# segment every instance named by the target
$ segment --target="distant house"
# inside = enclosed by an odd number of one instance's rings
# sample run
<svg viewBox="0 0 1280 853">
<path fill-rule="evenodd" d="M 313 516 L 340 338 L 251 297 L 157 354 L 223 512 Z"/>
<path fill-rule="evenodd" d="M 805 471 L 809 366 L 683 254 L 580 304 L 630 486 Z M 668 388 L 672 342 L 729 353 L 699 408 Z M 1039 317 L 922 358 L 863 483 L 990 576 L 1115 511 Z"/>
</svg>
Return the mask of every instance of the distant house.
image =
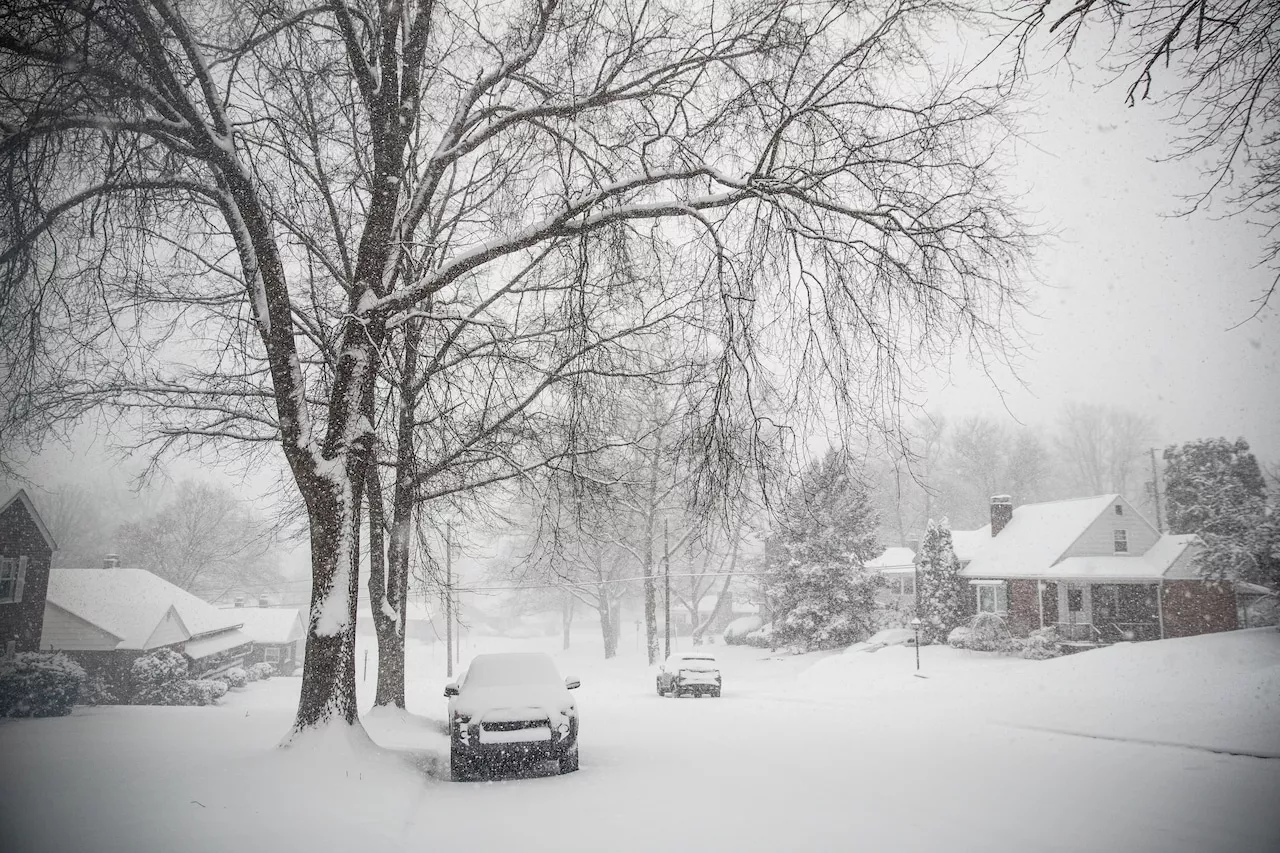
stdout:
<svg viewBox="0 0 1280 853">
<path fill-rule="evenodd" d="M 1004 615 L 1012 631 L 1023 635 L 1036 628 L 1053 626 L 1065 640 L 1084 645 L 1185 636 L 1238 628 L 1236 588 L 1231 582 L 1203 579 L 1193 561 L 1200 542 L 1196 536 L 1162 534 L 1118 494 L 1015 506 L 1007 496 L 992 497 L 990 524 L 976 531 L 953 531 L 956 551 L 972 593 L 969 604 L 973 611 Z"/>
<path fill-rule="evenodd" d="M 914 600 L 917 575 L 916 552 L 910 547 L 895 546 L 887 548 L 877 557 L 865 563 L 863 567 L 880 573 L 885 578 L 885 589 L 880 597 L 884 603 L 911 604 Z"/>
<path fill-rule="evenodd" d="M 253 607 L 241 607 L 227 610 L 231 617 L 241 622 L 241 629 L 253 642 L 253 649 L 245 659 L 247 665 L 264 661 L 274 665 L 278 673 L 290 676 L 300 663 L 302 658 L 305 629 L 300 611 L 295 608 Z"/>
<path fill-rule="evenodd" d="M 124 683 L 135 658 L 166 647 L 184 654 L 193 675 L 210 676 L 244 664 L 253 644 L 236 611 L 219 609 L 144 569 L 118 568 L 114 557 L 108 557 L 102 569 L 57 569 L 50 571 L 43 611 L 41 649 L 64 652 L 79 661 L 89 672 L 115 684 Z"/>
<path fill-rule="evenodd" d="M 25 491 L 19 490 L 0 506 L 0 641 L 4 652 L 35 651 L 40 648 L 44 604 L 52 557 L 56 544 Z"/>
</svg>

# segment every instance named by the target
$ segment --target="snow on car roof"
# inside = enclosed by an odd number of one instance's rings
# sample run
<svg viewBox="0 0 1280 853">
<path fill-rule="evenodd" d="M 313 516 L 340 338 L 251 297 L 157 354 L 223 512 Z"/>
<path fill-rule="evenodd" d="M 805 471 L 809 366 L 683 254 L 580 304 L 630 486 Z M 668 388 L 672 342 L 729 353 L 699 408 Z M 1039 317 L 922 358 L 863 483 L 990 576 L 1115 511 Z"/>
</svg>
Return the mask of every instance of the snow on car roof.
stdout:
<svg viewBox="0 0 1280 853">
<path fill-rule="evenodd" d="M 473 659 L 466 673 L 465 686 L 472 687 L 531 685 L 561 683 L 561 678 L 553 660 L 545 653 L 499 653 L 479 655 Z"/>
<path fill-rule="evenodd" d="M 675 659 L 698 660 L 707 660 L 712 661 L 716 660 L 714 655 L 707 653 L 686 652 L 682 653 L 678 652 L 670 654 L 670 658 Z"/>
</svg>

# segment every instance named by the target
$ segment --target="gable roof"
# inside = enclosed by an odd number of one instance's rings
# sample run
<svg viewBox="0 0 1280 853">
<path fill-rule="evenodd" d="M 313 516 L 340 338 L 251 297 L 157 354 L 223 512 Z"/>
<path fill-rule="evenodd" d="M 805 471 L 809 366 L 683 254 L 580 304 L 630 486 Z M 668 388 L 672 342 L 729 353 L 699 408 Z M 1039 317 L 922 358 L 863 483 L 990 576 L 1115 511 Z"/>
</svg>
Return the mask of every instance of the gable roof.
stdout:
<svg viewBox="0 0 1280 853">
<path fill-rule="evenodd" d="M 953 550 L 956 557 L 962 564 L 971 561 L 991 539 L 990 528 L 989 524 L 975 530 L 951 530 Z"/>
<path fill-rule="evenodd" d="M 1144 554 L 1063 556 L 1097 518 L 1123 497 L 1114 494 L 1026 505 L 1016 508 L 1011 521 L 998 534 L 980 546 L 971 562 L 961 570 L 961 575 L 970 578 L 1037 578 L 1101 582 L 1152 582 L 1165 578 L 1200 578 L 1190 557 L 1199 538 L 1192 534 L 1163 534 Z"/>
<path fill-rule="evenodd" d="M 46 601 L 121 639 L 119 649 L 138 650 L 147 648 L 146 642 L 172 607 L 192 638 L 238 627 L 241 623 L 232 613 L 220 610 L 152 573 L 142 569 L 113 568 L 109 569 L 55 569 L 50 571 Z"/>
<path fill-rule="evenodd" d="M 294 641 L 302 638 L 305 634 L 299 609 L 293 608 L 279 608 L 243 607 L 222 611 L 229 613 L 242 623 L 242 629 L 255 643 L 280 644 Z"/>
<path fill-rule="evenodd" d="M 51 550 L 57 551 L 57 545 L 51 534 L 27 493 L 22 489 L 18 489 L 16 493 L 6 500 L 0 508 L 0 516 L 17 502 L 25 507 L 27 513 L 34 523 Z"/>
</svg>

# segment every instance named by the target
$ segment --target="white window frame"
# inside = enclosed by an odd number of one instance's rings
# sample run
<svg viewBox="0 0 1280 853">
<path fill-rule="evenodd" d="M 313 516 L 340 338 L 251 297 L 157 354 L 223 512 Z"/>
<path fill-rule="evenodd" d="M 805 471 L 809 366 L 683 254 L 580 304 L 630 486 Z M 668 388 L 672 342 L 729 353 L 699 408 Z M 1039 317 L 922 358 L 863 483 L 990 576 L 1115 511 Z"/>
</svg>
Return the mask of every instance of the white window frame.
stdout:
<svg viewBox="0 0 1280 853">
<path fill-rule="evenodd" d="M 277 646 L 264 646 L 263 653 L 264 661 L 271 663 L 278 663 L 282 660 L 281 649 Z"/>
<path fill-rule="evenodd" d="M 1129 553 L 1127 535 L 1127 529 L 1114 529 L 1113 534 L 1113 545 L 1115 553 Z"/>
<path fill-rule="evenodd" d="M 0 603 L 19 603 L 18 593 L 20 564 L 20 559 L 16 557 L 1 557 L 0 562 Z"/>
<path fill-rule="evenodd" d="M 977 613 L 1008 614 L 1008 593 L 1005 583 L 997 584 L 983 584 L 975 585 L 977 600 Z"/>
</svg>

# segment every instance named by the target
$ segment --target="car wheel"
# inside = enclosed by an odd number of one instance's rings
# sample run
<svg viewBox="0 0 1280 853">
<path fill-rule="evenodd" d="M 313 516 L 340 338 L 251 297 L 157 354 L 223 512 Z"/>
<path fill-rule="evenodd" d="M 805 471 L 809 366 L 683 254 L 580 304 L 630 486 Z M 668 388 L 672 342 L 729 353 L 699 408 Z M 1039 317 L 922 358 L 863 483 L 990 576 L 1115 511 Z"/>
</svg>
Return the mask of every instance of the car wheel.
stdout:
<svg viewBox="0 0 1280 853">
<path fill-rule="evenodd" d="M 474 776 L 474 771 L 470 761 L 460 752 L 456 750 L 451 750 L 450 766 L 451 772 L 451 778 L 453 782 L 469 781 Z"/>
<path fill-rule="evenodd" d="M 559 760 L 559 774 L 565 774 L 579 770 L 579 751 L 576 745 L 569 754 L 562 756 Z"/>
</svg>

